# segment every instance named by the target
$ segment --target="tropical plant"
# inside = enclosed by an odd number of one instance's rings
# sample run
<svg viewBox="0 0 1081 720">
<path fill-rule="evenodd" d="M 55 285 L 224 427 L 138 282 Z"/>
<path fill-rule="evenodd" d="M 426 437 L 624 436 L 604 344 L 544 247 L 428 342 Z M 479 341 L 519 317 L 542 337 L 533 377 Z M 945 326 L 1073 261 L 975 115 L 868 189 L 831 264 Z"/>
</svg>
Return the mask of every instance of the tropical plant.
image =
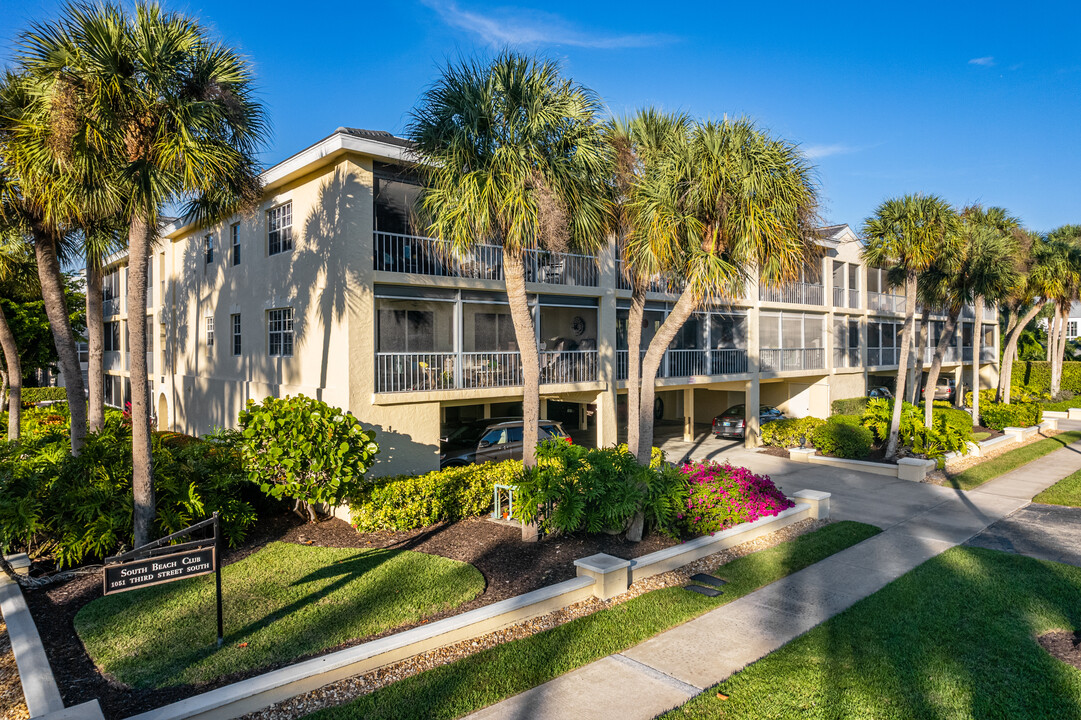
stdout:
<svg viewBox="0 0 1081 720">
<path fill-rule="evenodd" d="M 125 200 L 120 212 L 111 216 L 96 213 L 86 221 L 111 217 L 128 235 L 128 295 L 138 301 L 146 295 L 149 253 L 158 236 L 164 209 L 180 203 L 183 217 L 199 225 L 224 217 L 255 201 L 260 192 L 255 157 L 265 131 L 264 112 L 254 99 L 249 65 L 238 53 L 213 40 L 194 19 L 164 11 L 158 4 L 139 1 L 132 14 L 116 5 L 68 5 L 58 21 L 36 26 L 22 35 L 20 65 L 34 81 L 29 116 L 48 131 L 43 144 L 62 160 L 57 176 L 70 185 L 88 167 L 95 183 L 106 185 Z M 130 378 L 132 390 L 135 537 L 138 544 L 149 540 L 154 511 L 148 375 L 146 361 L 147 323 L 135 322 L 129 325 Z"/>
<path fill-rule="evenodd" d="M 428 233 L 440 239 L 455 256 L 469 255 L 480 243 L 493 243 L 502 247 L 504 280 L 520 357 L 523 387 L 523 463 L 528 467 L 535 465 L 535 448 L 539 432 L 539 360 L 534 321 L 525 288 L 527 256 L 534 251 L 592 251 L 603 242 L 605 178 L 608 152 L 597 118 L 602 108 L 593 92 L 562 77 L 557 62 L 504 51 L 488 64 L 468 60 L 446 67 L 414 108 L 408 132 L 428 181 L 418 207 Z"/>
<path fill-rule="evenodd" d="M 373 430 L 365 430 L 354 416 L 322 401 L 300 395 L 281 398 L 267 397 L 258 405 L 249 399 L 246 410 L 240 412 L 238 421 L 241 437 L 240 454 L 250 480 L 258 485 L 263 492 L 276 499 L 289 498 L 294 500 L 294 512 L 311 522 L 316 522 L 315 504 L 336 506 L 359 489 L 379 450 Z"/>
<path fill-rule="evenodd" d="M 911 350 L 917 298 L 917 281 L 919 274 L 930 268 L 939 256 L 951 252 L 950 246 L 956 235 L 958 221 L 956 212 L 946 201 L 937 196 L 916 194 L 885 200 L 864 223 L 863 233 L 867 241 L 863 255 L 869 265 L 896 269 L 903 273 L 905 292 L 905 320 L 900 348 L 900 359 L 895 395 L 899 400 L 905 397 L 905 387 L 909 354 Z M 899 401 L 895 406 L 886 448 L 886 458 L 893 458 L 897 455 L 902 405 Z"/>
<path fill-rule="evenodd" d="M 685 534 L 695 536 L 717 532 L 741 523 L 751 522 L 765 516 L 774 516 L 796 503 L 786 498 L 767 475 L 756 475 L 746 468 L 707 461 L 684 465 L 680 470 L 690 488 L 686 503 L 678 517 Z"/>
<path fill-rule="evenodd" d="M 1050 299 L 1054 301 L 1055 315 L 1049 336 L 1048 349 L 1050 353 L 1051 369 L 1050 391 L 1053 399 L 1058 399 L 1061 388 L 1061 381 L 1067 334 L 1067 323 L 1071 306 L 1081 292 L 1081 225 L 1065 225 L 1049 233 L 1047 239 L 1049 247 L 1054 254 L 1052 261 L 1054 265 L 1054 279 L 1053 292 Z"/>
<path fill-rule="evenodd" d="M 20 359 L 20 351 L 14 334 L 1 305 L 0 307 L 0 349 L 3 355 L 4 365 L 4 383 L 7 387 L 8 399 L 8 421 L 7 436 L 9 441 L 19 440 L 21 420 L 22 386 L 22 367 Z M 14 281 L 24 287 L 34 275 L 34 266 L 30 250 L 21 237 L 14 234 L 0 242 L 0 285 L 8 285 Z M 0 392 L 0 404 L 5 396 Z"/>
</svg>

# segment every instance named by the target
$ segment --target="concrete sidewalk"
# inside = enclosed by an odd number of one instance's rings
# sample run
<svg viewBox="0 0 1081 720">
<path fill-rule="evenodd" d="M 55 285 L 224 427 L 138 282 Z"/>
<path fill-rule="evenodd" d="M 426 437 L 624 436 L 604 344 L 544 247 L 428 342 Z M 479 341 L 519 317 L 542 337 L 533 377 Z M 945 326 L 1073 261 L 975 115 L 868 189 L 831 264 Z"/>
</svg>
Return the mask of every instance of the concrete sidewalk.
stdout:
<svg viewBox="0 0 1081 720">
<path fill-rule="evenodd" d="M 996 522 L 1029 504 L 1030 497 L 1081 467 L 1081 441 L 968 492 L 829 467 L 808 466 L 761 454 L 730 459 L 769 474 L 788 493 L 805 488 L 831 492 L 831 517 L 877 524 L 885 532 L 616 655 L 611 655 L 469 716 L 475 718 L 568 720 L 611 717 L 623 720 L 646 720 L 679 705 L 840 612 L 943 551 L 971 539 Z"/>
</svg>

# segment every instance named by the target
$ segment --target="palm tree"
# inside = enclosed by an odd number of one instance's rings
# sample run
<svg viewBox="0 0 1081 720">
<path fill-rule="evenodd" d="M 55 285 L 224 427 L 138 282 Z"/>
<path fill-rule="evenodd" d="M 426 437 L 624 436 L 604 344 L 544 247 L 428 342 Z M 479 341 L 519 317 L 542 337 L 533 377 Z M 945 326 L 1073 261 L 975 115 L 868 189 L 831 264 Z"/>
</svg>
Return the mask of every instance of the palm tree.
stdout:
<svg viewBox="0 0 1081 720">
<path fill-rule="evenodd" d="M 967 257 L 964 266 L 964 275 L 967 280 L 974 307 L 972 377 L 973 401 L 971 410 L 974 425 L 979 423 L 980 360 L 982 349 L 982 331 L 984 310 L 988 299 L 995 302 L 1006 297 L 1019 280 L 1016 270 L 1017 246 L 1013 232 L 1020 229 L 1020 221 L 1001 207 L 984 208 L 979 205 L 970 205 L 963 210 L 961 216 L 963 235 L 967 241 Z"/>
<path fill-rule="evenodd" d="M 1002 347 L 999 378 L 996 394 L 996 402 L 1009 402 L 1013 361 L 1017 353 L 1018 343 L 1028 324 L 1043 308 L 1042 295 L 1037 286 L 1038 249 L 1041 238 L 1036 234 L 1020 229 L 1013 232 L 1017 250 L 1014 263 L 1019 280 L 1000 303 L 1000 325 L 1003 316 L 1006 322 L 1003 331 L 1005 342 Z"/>
<path fill-rule="evenodd" d="M 623 274 L 631 289 L 631 301 L 628 317 L 627 335 L 628 353 L 627 386 L 628 451 L 637 457 L 639 449 L 639 412 L 641 389 L 641 340 L 646 294 L 651 283 L 661 277 L 661 265 L 655 248 L 648 243 L 629 244 L 638 224 L 636 213 L 643 199 L 642 188 L 663 176 L 664 166 L 671 153 L 681 151 L 686 145 L 691 125 L 689 116 L 682 114 L 665 114 L 649 107 L 630 117 L 614 118 L 605 128 L 607 140 L 611 147 L 612 175 L 610 207 L 610 228 L 615 237 Z"/>
<path fill-rule="evenodd" d="M 915 194 L 885 200 L 864 223 L 863 233 L 868 242 L 863 253 L 869 265 L 884 267 L 897 267 L 905 273 L 905 320 L 901 342 L 899 367 L 891 427 L 886 453 L 887 458 L 896 457 L 908 361 L 915 319 L 917 281 L 919 274 L 927 270 L 941 253 L 956 229 L 958 215 L 947 202 L 938 196 Z"/>
<path fill-rule="evenodd" d="M 121 190 L 126 202 L 120 218 L 129 238 L 128 291 L 138 314 L 146 295 L 149 253 L 158 236 L 164 207 L 183 202 L 183 217 L 195 223 L 208 223 L 253 204 L 260 195 L 254 156 L 264 136 L 265 124 L 262 107 L 254 101 L 249 64 L 234 51 L 214 41 L 197 22 L 180 14 L 168 13 L 155 3 L 137 2 L 133 15 L 114 5 L 67 7 L 58 22 L 37 26 L 23 35 L 21 63 L 44 87 L 43 97 L 74 96 L 77 110 L 66 123 L 54 128 L 52 143 L 83 164 L 92 164 Z M 146 357 L 147 323 L 131 322 L 129 326 L 135 545 L 149 541 L 155 512 L 150 434 L 149 390 Z"/>
<path fill-rule="evenodd" d="M 729 299 L 740 296 L 753 272 L 764 282 L 780 282 L 797 277 L 807 258 L 815 252 L 814 231 L 818 197 L 811 167 L 796 145 L 773 138 L 746 119 L 728 120 L 697 124 L 684 148 L 672 151 L 655 179 L 643 181 L 636 211 L 639 220 L 628 244 L 630 255 L 654 254 L 666 276 L 683 278 L 685 286 L 666 319 L 652 339 L 642 362 L 638 460 L 642 465 L 649 462 L 653 436 L 653 406 L 656 376 L 665 352 L 692 312 L 714 299 Z"/>
<path fill-rule="evenodd" d="M 3 355 L 5 380 L 7 384 L 8 400 L 8 420 L 7 437 L 9 441 L 19 440 L 21 427 L 21 400 L 22 366 L 15 336 L 10 327 L 2 308 L 0 308 L 0 349 Z M 31 249 L 20 235 L 9 231 L 0 243 L 0 283 L 15 284 L 24 287 L 36 284 L 34 261 Z M 0 392 L 0 403 L 5 395 Z"/>
<path fill-rule="evenodd" d="M 536 249 L 556 251 L 572 248 L 589 253 L 602 243 L 604 224 L 605 170 L 608 164 L 608 148 L 596 119 L 601 109 L 593 92 L 562 77 L 557 63 L 504 50 L 489 65 L 470 60 L 446 67 L 437 81 L 424 94 L 413 112 L 408 133 L 421 160 L 428 181 L 418 208 L 428 225 L 427 232 L 445 243 L 453 255 L 466 256 L 480 243 L 494 243 L 502 247 L 505 284 L 521 362 L 523 387 L 523 460 L 527 468 L 534 466 L 539 427 L 539 360 L 534 320 L 527 302 L 525 264 L 527 254 Z"/>
<path fill-rule="evenodd" d="M 47 95 L 37 79 L 25 73 L 7 73 L 0 83 L 0 219 L 7 230 L 31 240 L 45 310 L 58 354 L 58 363 L 63 374 L 70 417 L 70 444 L 73 455 L 80 452 L 86 433 L 86 405 L 76 338 L 71 325 L 64 289 L 62 266 L 73 254 L 73 242 L 83 210 L 78 203 L 95 183 L 85 175 L 77 173 L 61 174 L 50 144 L 49 119 L 63 114 L 55 107 L 64 105 L 65 94 Z"/>
<path fill-rule="evenodd" d="M 959 319 L 965 300 L 963 283 L 958 282 L 965 257 L 960 250 L 958 242 L 947 242 L 936 258 L 934 264 L 919 276 L 917 292 L 918 298 L 925 308 L 935 307 L 946 308 L 947 318 L 937 341 L 925 385 L 930 394 L 924 393 L 924 425 L 931 428 L 934 391 L 940 374 L 946 350 L 954 340 Z"/>
<path fill-rule="evenodd" d="M 88 428 L 90 432 L 100 431 L 104 426 L 104 312 L 103 289 L 103 266 L 107 257 L 123 248 L 119 231 L 111 231 L 103 226 L 94 226 L 85 233 L 83 243 L 85 256 L 88 363 L 87 379 L 88 403 Z"/>
<path fill-rule="evenodd" d="M 1081 291 L 1081 225 L 1065 225 L 1048 234 L 1048 240 L 1058 257 L 1058 291 L 1054 296 L 1056 309 L 1055 322 L 1049 335 L 1049 349 L 1051 353 L 1051 370 L 1050 391 L 1053 398 L 1057 399 L 1061 389 L 1061 380 L 1067 333 L 1067 321 L 1071 307 Z"/>
</svg>

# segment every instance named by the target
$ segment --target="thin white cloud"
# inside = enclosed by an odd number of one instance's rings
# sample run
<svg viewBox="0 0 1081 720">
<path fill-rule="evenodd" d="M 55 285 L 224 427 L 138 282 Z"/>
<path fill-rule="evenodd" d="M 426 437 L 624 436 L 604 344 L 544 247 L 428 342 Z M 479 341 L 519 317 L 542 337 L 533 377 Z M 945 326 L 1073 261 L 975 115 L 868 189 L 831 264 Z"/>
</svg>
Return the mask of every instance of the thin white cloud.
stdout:
<svg viewBox="0 0 1081 720">
<path fill-rule="evenodd" d="M 511 45 L 516 46 L 563 45 L 597 49 L 623 49 L 649 47 L 674 42 L 674 37 L 661 34 L 635 34 L 609 35 L 578 28 L 560 16 L 549 13 L 518 8 L 503 8 L 484 14 L 463 9 L 456 2 L 441 0 L 420 0 L 423 4 L 434 10 L 447 25 L 470 33 L 495 46 Z"/>
<path fill-rule="evenodd" d="M 983 57 L 971 58 L 967 64 L 988 67 L 995 65 L 995 61 L 993 56 L 985 56 Z"/>
<path fill-rule="evenodd" d="M 802 150 L 805 156 L 810 159 L 819 159 L 835 155 L 839 155 L 857 152 L 861 149 L 844 144 L 838 143 L 836 144 L 820 144 L 803 146 Z"/>
</svg>

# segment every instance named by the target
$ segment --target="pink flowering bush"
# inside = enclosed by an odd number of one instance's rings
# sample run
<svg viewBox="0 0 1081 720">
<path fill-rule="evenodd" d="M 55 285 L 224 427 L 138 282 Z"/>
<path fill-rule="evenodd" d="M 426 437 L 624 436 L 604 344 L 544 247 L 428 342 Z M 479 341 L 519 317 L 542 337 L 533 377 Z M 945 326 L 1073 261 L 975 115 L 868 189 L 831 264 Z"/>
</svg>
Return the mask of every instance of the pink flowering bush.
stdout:
<svg viewBox="0 0 1081 720">
<path fill-rule="evenodd" d="M 756 475 L 746 468 L 706 461 L 684 464 L 681 471 L 690 487 L 685 511 L 677 517 L 685 534 L 691 536 L 704 535 L 728 528 L 740 523 L 752 521 L 765 516 L 774 516 L 783 510 L 792 507 L 795 503 L 784 496 L 767 475 Z"/>
</svg>

